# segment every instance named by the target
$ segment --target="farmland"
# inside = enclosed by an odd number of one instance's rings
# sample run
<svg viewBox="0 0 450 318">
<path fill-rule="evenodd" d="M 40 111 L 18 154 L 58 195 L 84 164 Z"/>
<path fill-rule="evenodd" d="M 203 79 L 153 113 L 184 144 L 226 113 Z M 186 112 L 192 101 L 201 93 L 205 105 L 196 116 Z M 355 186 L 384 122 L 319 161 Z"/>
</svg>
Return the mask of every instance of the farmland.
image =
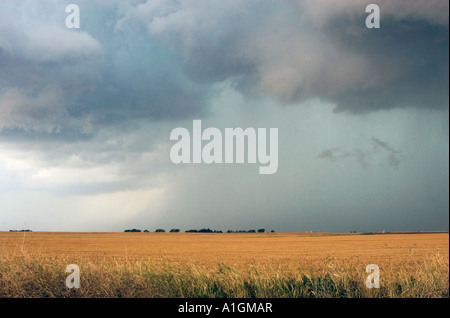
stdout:
<svg viewBox="0 0 450 318">
<path fill-rule="evenodd" d="M 138 233 L 0 232 L 0 297 L 270 297 L 448 297 L 449 267 L 449 233 L 362 235 L 358 233 L 189 233 Z M 76 264 L 80 267 L 81 289 L 68 289 L 65 285 L 67 264 Z M 376 264 L 380 269 L 380 288 L 368 289 L 365 284 L 366 274 L 365 269 L 368 264 Z"/>
</svg>

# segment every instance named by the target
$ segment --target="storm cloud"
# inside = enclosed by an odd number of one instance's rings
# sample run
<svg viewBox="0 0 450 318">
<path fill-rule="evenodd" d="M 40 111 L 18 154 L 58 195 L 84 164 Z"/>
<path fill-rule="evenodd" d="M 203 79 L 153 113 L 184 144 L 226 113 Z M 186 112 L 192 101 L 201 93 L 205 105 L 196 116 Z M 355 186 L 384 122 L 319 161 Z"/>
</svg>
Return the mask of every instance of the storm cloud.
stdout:
<svg viewBox="0 0 450 318">
<path fill-rule="evenodd" d="M 245 94 L 267 94 L 284 103 L 297 103 L 318 97 L 336 104 L 337 110 L 361 113 L 384 109 L 413 106 L 417 107 L 448 108 L 448 4 L 444 1 L 399 1 L 382 3 L 382 28 L 376 30 L 364 28 L 366 1 L 325 2 L 321 1 L 289 1 L 281 2 L 260 0 L 244 2 L 238 1 L 194 3 L 190 1 L 171 1 L 149 2 L 136 6 L 129 16 L 145 24 L 151 38 L 158 40 L 182 53 L 185 70 L 193 80 L 204 83 L 233 79 L 239 90 Z"/>
<path fill-rule="evenodd" d="M 66 130 L 81 136 L 96 132 L 99 127 L 142 119 L 172 119 L 187 118 L 207 112 L 206 105 L 214 94 L 213 85 L 229 80 L 245 96 L 254 97 L 269 96 L 285 104 L 297 104 L 313 98 L 319 98 L 335 104 L 337 111 L 361 113 L 398 107 L 448 108 L 448 96 L 448 3 L 444 1 L 399 1 L 382 3 L 382 28 L 376 30 L 364 28 L 366 1 L 323 2 L 297 1 L 195 1 L 177 0 L 140 2 L 136 1 L 80 2 L 83 26 L 79 31 L 65 28 L 65 4 L 51 1 L 2 1 L 0 15 L 0 94 L 3 106 L 0 121 L 0 128 L 61 134 Z M 53 115 L 42 119 L 42 100 L 52 98 Z M 18 119 L 17 113 L 23 112 L 25 119 Z"/>
<path fill-rule="evenodd" d="M 79 0 L 81 29 L 69 29 L 65 26 L 67 2 L 52 0 L 1 0 L 0 5 L 0 230 L 22 226 L 26 222 L 29 228 L 40 230 L 121 230 L 140 226 L 184 229 L 206 227 L 221 229 L 265 228 L 279 231 L 320 230 L 326 231 L 448 229 L 448 187 L 449 35 L 448 0 L 380 0 L 381 29 L 368 29 L 365 25 L 367 1 L 290 0 L 212 1 L 184 0 Z M 194 119 L 201 119 L 205 127 L 228 128 L 279 128 L 279 169 L 275 175 L 261 177 L 254 165 L 175 165 L 170 160 L 170 132 L 177 127 L 191 127 Z"/>
<path fill-rule="evenodd" d="M 199 113 L 205 102 L 205 92 L 194 83 L 188 81 L 177 66 L 173 53 L 151 42 L 145 34 L 131 25 L 118 31 L 115 26 L 122 13 L 118 2 L 100 2 L 91 6 L 85 1 L 80 1 L 84 27 L 79 30 L 68 30 L 65 25 L 65 4 L 52 1 L 43 1 L 38 4 L 32 1 L 2 1 L 0 11 L 0 94 L 1 102 L 0 129 L 18 130 L 22 133 L 47 133 L 57 138 L 76 135 L 80 138 L 97 132 L 103 127 L 120 123 L 132 122 L 137 119 L 179 118 Z M 48 109 L 43 110 L 43 102 Z"/>
</svg>

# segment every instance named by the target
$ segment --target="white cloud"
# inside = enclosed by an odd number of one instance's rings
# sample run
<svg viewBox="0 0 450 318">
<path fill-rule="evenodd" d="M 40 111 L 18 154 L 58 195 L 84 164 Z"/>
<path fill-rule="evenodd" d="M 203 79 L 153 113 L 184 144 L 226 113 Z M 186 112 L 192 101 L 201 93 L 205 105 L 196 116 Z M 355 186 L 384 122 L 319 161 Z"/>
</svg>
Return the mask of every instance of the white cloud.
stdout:
<svg viewBox="0 0 450 318">
<path fill-rule="evenodd" d="M 89 34 L 82 30 L 66 29 L 63 18 L 65 13 L 65 7 L 62 3 L 58 4 L 47 1 L 42 1 L 38 4 L 32 1 L 2 1 L 0 8 L 0 48 L 7 54 L 15 58 L 20 58 L 35 62 L 75 62 L 81 60 L 99 56 L 103 54 L 103 50 L 101 44 Z"/>
<path fill-rule="evenodd" d="M 76 62 L 83 59 L 87 59 L 100 56 L 104 53 L 101 44 L 90 35 L 85 32 L 79 32 L 67 29 L 59 25 L 48 25 L 30 29 L 26 31 L 22 43 L 15 42 L 19 51 L 18 53 L 33 61 L 44 62 Z"/>
</svg>

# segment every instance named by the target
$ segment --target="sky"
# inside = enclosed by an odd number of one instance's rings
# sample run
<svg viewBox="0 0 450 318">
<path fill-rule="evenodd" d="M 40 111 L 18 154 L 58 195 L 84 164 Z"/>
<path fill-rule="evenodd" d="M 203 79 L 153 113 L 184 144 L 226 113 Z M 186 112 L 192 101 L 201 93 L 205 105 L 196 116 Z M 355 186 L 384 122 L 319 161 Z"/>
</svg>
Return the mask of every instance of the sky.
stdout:
<svg viewBox="0 0 450 318">
<path fill-rule="evenodd" d="M 449 229 L 449 5 L 448 0 L 377 0 L 380 11 L 380 28 L 366 28 L 366 6 L 375 1 L 239 0 L 104 0 L 67 2 L 58 0 L 0 0 L 0 230 L 29 229 L 36 231 L 120 231 L 133 228 L 153 230 L 160 228 L 234 230 L 261 229 L 282 231 L 432 231 Z M 172 130 L 181 126 L 192 132 L 194 120 L 201 120 L 202 128 L 278 128 L 278 170 L 273 174 L 259 174 L 259 164 L 248 163 L 174 164 L 168 154 L 176 142 L 170 139 Z M 80 28 L 66 28 L 67 4 L 77 4 L 80 11 Z"/>
</svg>

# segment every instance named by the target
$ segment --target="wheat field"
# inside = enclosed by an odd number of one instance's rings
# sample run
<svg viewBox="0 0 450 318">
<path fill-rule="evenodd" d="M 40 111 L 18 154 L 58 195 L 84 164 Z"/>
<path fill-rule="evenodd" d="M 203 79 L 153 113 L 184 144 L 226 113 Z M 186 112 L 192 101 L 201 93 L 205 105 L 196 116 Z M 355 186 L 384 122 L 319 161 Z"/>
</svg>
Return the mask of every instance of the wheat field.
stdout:
<svg viewBox="0 0 450 318">
<path fill-rule="evenodd" d="M 287 298 L 301 297 L 316 298 L 343 297 L 350 298 L 371 297 L 414 298 L 418 297 L 449 298 L 449 233 L 403 234 L 319 233 L 102 233 L 36 232 L 0 232 L 0 297 L 109 297 L 149 297 L 178 298 L 182 297 Z M 67 289 L 65 268 L 70 264 L 77 264 L 80 269 L 80 288 Z M 380 288 L 367 288 L 365 282 L 368 275 L 365 270 L 368 264 L 376 264 L 380 270 Z"/>
</svg>

